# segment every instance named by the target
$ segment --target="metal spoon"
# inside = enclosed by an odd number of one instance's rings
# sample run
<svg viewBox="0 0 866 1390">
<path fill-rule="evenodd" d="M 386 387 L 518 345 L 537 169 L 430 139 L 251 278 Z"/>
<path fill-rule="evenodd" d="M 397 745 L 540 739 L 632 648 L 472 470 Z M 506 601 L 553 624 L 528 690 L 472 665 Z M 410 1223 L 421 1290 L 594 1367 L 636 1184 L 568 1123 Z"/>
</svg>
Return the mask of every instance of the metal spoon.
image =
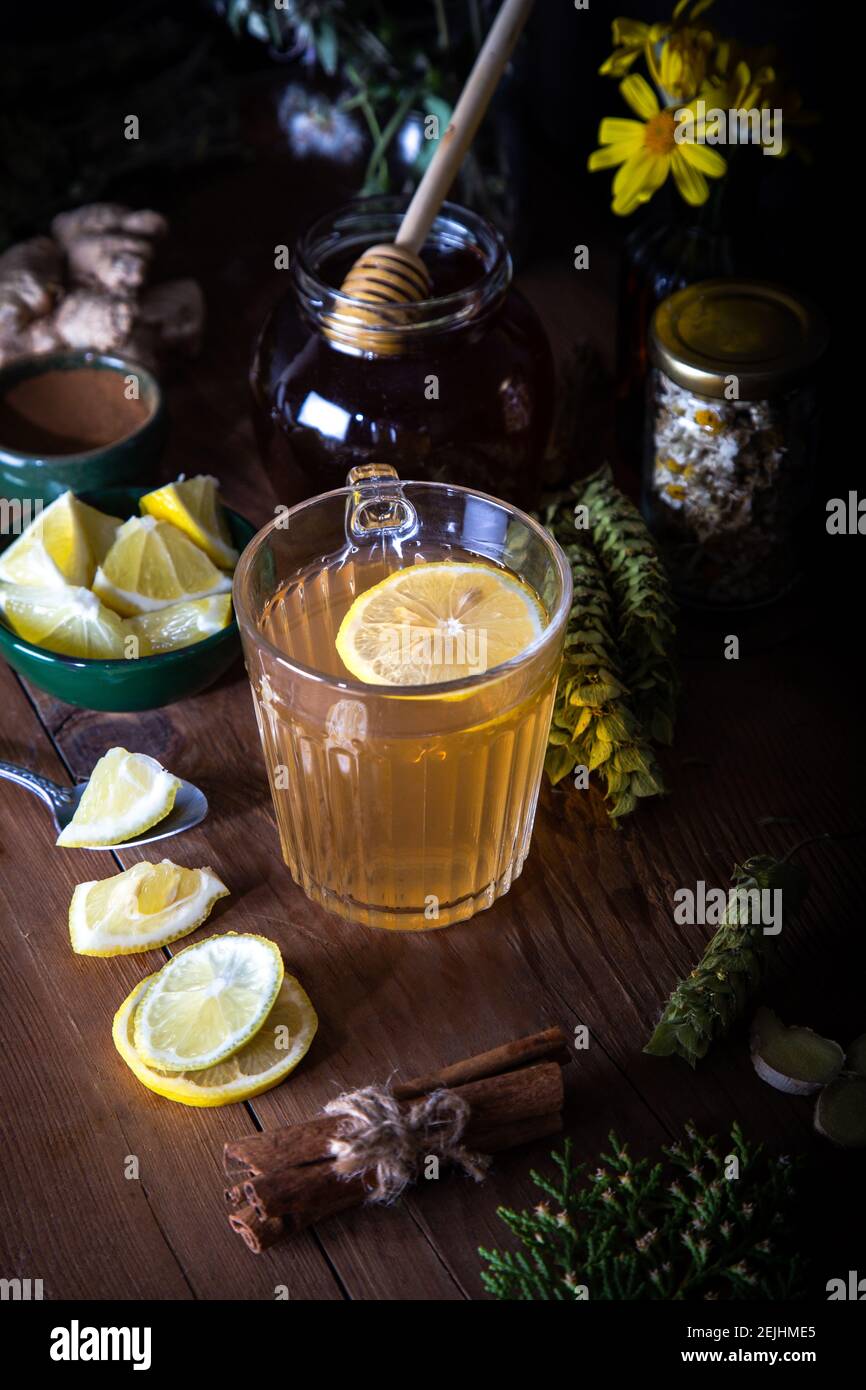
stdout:
<svg viewBox="0 0 866 1390">
<path fill-rule="evenodd" d="M 60 785 L 26 768 L 0 761 L 0 778 L 12 781 L 35 793 L 50 809 L 58 834 L 69 823 L 78 807 L 82 795 L 88 785 L 87 779 L 69 787 Z M 174 835 L 200 824 L 208 812 L 207 798 L 195 785 L 182 780 L 171 812 L 162 820 L 141 835 L 117 845 L 83 846 L 92 850 L 110 850 L 142 845 Z"/>
</svg>

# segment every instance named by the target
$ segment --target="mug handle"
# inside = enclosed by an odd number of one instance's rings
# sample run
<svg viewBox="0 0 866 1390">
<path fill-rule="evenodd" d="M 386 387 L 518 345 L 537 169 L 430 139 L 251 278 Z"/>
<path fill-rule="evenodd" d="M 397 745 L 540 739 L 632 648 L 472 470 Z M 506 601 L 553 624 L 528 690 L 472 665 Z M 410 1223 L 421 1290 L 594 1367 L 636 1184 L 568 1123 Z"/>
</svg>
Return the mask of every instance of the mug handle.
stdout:
<svg viewBox="0 0 866 1390">
<path fill-rule="evenodd" d="M 353 467 L 347 475 L 346 486 L 353 490 L 347 502 L 346 523 L 347 536 L 352 542 L 361 543 L 380 538 L 404 539 L 415 533 L 418 524 L 417 511 L 404 495 L 398 473 L 391 465 L 375 462 Z"/>
</svg>

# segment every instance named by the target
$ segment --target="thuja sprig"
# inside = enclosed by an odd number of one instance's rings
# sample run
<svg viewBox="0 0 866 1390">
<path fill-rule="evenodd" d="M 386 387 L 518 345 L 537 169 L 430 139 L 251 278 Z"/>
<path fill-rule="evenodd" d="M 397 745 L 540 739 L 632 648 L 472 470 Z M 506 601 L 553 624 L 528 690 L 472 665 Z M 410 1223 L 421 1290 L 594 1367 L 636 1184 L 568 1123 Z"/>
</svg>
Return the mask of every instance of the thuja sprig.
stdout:
<svg viewBox="0 0 866 1390">
<path fill-rule="evenodd" d="M 616 604 L 625 678 L 630 692 L 631 705 L 649 737 L 666 745 L 672 742 L 678 690 L 678 681 L 673 655 L 675 636 L 675 607 L 666 571 L 647 527 L 637 508 L 614 484 L 610 468 L 606 466 L 579 485 L 577 496 L 587 509 L 593 543 L 607 574 Z"/>
<path fill-rule="evenodd" d="M 601 1300 L 790 1299 L 804 1295 L 805 1263 L 790 1245 L 793 1180 L 800 1162 L 770 1156 L 761 1145 L 750 1145 L 736 1123 L 724 1148 L 713 1138 L 703 1138 L 690 1123 L 677 1143 L 663 1149 L 660 1160 L 635 1160 L 612 1132 L 609 1137 L 611 1152 L 601 1154 L 594 1172 L 573 1163 L 571 1142 L 551 1156 L 557 1172 L 551 1179 L 533 1171 L 530 1176 L 544 1197 L 534 1209 L 521 1212 L 501 1207 L 498 1214 L 522 1245 L 517 1251 L 479 1250 L 488 1267 L 480 1274 L 485 1289 L 497 1299 L 566 1301 Z"/>
<path fill-rule="evenodd" d="M 765 934 L 754 891 L 781 889 L 783 910 L 786 917 L 797 914 L 808 890 L 808 873 L 801 865 L 758 855 L 735 867 L 727 906 L 720 924 L 696 968 L 674 990 L 644 1051 L 655 1056 L 681 1055 L 693 1068 L 706 1054 L 714 1040 L 722 1037 L 742 1014 L 761 979 L 766 966 L 768 942 L 774 939 Z"/>
<path fill-rule="evenodd" d="M 665 790 L 653 749 L 630 705 L 617 644 L 615 606 L 605 575 L 593 549 L 575 528 L 573 513 L 559 503 L 549 508 L 545 521 L 562 546 L 571 565 L 574 593 L 545 766 L 554 785 L 580 765 L 601 775 L 610 805 L 609 814 L 614 821 L 633 810 L 640 797 L 657 795 Z"/>
</svg>

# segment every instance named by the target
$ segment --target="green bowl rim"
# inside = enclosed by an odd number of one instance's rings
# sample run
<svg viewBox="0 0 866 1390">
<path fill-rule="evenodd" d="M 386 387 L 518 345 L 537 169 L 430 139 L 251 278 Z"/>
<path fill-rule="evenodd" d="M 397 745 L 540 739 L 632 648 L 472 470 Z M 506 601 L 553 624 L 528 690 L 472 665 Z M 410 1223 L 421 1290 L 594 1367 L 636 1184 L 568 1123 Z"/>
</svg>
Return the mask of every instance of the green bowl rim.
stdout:
<svg viewBox="0 0 866 1390">
<path fill-rule="evenodd" d="M 15 449 L 0 443 L 0 458 L 20 467 L 43 467 L 49 470 L 92 462 L 118 448 L 139 439 L 154 427 L 160 427 L 165 417 L 165 396 L 159 381 L 151 370 L 134 359 L 90 349 L 70 349 L 41 353 L 28 353 L 14 358 L 0 367 L 0 394 L 4 387 L 51 370 L 74 370 L 75 366 L 95 366 L 121 374 L 130 369 L 145 380 L 153 398 L 153 406 L 146 419 L 129 434 L 113 442 L 96 446 L 90 450 L 74 453 L 51 455 Z"/>
<path fill-rule="evenodd" d="M 128 658 L 77 658 L 35 645 L 16 635 L 0 617 L 0 645 L 51 664 L 58 663 L 70 668 L 89 672 L 152 669 L 157 662 L 180 661 L 193 652 L 199 653 L 225 642 L 232 636 L 240 637 L 237 616 L 232 599 L 232 621 L 228 626 L 197 643 L 192 643 L 172 651 L 136 658 L 133 666 Z M 76 495 L 84 500 L 99 493 L 113 491 L 138 492 L 142 497 L 154 488 L 119 485 L 114 490 L 110 487 L 87 489 Z M 248 519 L 223 504 L 225 514 L 250 529 L 254 535 L 256 529 Z"/>
</svg>

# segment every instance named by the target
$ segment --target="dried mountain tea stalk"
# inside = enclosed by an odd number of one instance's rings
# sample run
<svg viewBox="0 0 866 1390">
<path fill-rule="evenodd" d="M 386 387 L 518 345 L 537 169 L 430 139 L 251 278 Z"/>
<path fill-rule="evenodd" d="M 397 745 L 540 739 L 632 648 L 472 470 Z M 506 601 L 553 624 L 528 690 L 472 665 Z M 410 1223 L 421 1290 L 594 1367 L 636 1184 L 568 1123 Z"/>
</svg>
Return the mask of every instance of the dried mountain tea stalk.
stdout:
<svg viewBox="0 0 866 1390">
<path fill-rule="evenodd" d="M 808 872 L 801 866 L 767 856 L 757 856 L 734 868 L 733 887 L 722 921 L 694 971 L 675 988 L 644 1052 L 657 1056 L 681 1055 L 692 1067 L 705 1056 L 713 1042 L 724 1035 L 741 1014 L 764 972 L 769 937 L 765 933 L 760 911 L 755 911 L 754 892 L 781 890 L 786 917 L 798 913 L 808 889 Z"/>
<path fill-rule="evenodd" d="M 583 532 L 575 528 L 573 507 L 576 493 L 573 488 L 565 501 L 560 500 L 548 509 L 545 523 L 563 547 L 572 569 L 574 593 L 545 766 L 554 785 L 581 765 L 603 777 L 612 820 L 633 811 L 640 797 L 658 795 L 665 790 L 653 749 L 632 706 L 623 672 L 624 656 L 618 641 L 617 606 L 601 565 Z"/>
<path fill-rule="evenodd" d="M 666 571 L 645 522 L 632 502 L 615 486 L 609 467 L 605 467 L 581 485 L 580 500 L 588 509 L 593 544 L 601 560 L 615 598 L 625 680 L 630 691 L 631 705 L 649 738 L 668 745 L 672 742 L 679 680 L 672 657 L 676 631 L 674 620 L 675 608 Z"/>
</svg>

